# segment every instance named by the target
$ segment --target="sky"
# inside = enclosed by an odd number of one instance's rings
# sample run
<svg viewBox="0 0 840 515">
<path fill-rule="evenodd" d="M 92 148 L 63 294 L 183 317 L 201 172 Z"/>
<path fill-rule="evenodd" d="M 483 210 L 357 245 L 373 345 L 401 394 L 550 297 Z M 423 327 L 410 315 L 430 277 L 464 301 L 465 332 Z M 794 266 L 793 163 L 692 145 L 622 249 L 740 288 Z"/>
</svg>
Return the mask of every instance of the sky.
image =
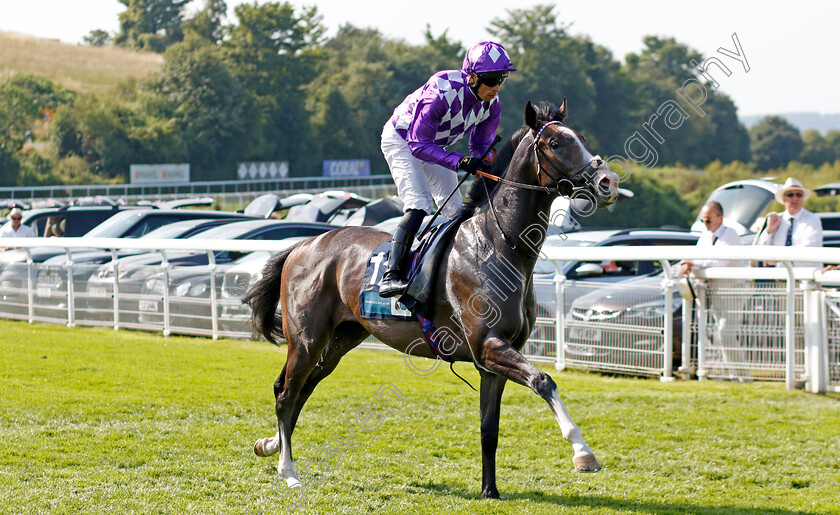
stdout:
<svg viewBox="0 0 840 515">
<path fill-rule="evenodd" d="M 492 20 L 507 17 L 509 9 L 527 8 L 539 3 L 556 5 L 554 12 L 571 34 L 588 36 L 593 41 L 611 50 L 615 58 L 622 61 L 627 53 L 641 51 L 643 36 L 650 35 L 673 37 L 708 57 L 717 57 L 731 73 L 728 77 L 719 68 L 714 75 L 719 90 L 732 98 L 741 116 L 799 112 L 840 113 L 840 62 L 837 52 L 840 47 L 840 2 L 811 0 L 723 1 L 585 0 L 552 2 L 548 0 L 526 3 L 519 0 L 486 0 L 466 2 L 448 0 L 423 0 L 409 3 L 402 0 L 292 0 L 294 6 L 316 5 L 331 36 L 343 24 L 376 28 L 387 37 L 405 39 L 410 43 L 421 44 L 427 23 L 435 36 L 447 31 L 449 38 L 466 46 L 493 37 L 486 31 Z M 113 33 L 119 30 L 118 14 L 126 8 L 116 0 L 0 0 L 0 30 L 77 43 L 93 29 L 102 29 Z M 719 52 L 721 48 L 736 52 L 733 34 L 737 37 L 749 70 L 740 62 Z M 230 22 L 234 21 L 233 8 L 244 0 L 228 0 Z M 203 0 L 193 0 L 194 8 L 203 6 Z"/>
</svg>

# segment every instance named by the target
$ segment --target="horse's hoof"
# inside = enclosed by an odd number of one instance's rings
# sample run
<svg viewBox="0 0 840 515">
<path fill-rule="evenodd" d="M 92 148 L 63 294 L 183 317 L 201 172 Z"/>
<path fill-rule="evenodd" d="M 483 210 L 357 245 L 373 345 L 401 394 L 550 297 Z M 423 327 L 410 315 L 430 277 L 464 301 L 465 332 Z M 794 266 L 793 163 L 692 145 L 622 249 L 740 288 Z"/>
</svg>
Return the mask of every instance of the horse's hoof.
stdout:
<svg viewBox="0 0 840 515">
<path fill-rule="evenodd" d="M 573 458 L 574 467 L 577 472 L 597 472 L 601 470 L 601 467 L 599 463 L 594 454 L 586 454 L 588 455 L 577 456 Z"/>
<path fill-rule="evenodd" d="M 288 488 L 299 488 L 303 487 L 303 484 L 301 480 L 296 477 L 288 477 L 286 478 L 285 478 L 287 485 Z"/>
<path fill-rule="evenodd" d="M 497 489 L 493 488 L 494 489 L 485 489 L 481 494 L 481 498 L 484 499 L 500 499 L 500 497 L 499 493 Z"/>
<path fill-rule="evenodd" d="M 266 437 L 257 440 L 254 445 L 254 452 L 256 456 L 263 457 L 267 457 L 272 455 L 276 453 L 279 449 L 279 445 L 275 445 L 273 439 Z"/>
</svg>

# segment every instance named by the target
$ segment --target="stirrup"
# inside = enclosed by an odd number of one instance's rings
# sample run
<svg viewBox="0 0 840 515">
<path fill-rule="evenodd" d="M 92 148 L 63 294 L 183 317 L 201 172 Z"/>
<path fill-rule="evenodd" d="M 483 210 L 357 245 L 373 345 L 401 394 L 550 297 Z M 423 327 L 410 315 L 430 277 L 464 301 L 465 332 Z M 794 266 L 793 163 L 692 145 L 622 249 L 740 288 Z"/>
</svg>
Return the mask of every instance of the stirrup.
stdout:
<svg viewBox="0 0 840 515">
<path fill-rule="evenodd" d="M 393 273 L 396 277 L 392 279 L 388 279 L 384 277 L 379 287 L 379 293 L 380 297 L 387 298 L 401 295 L 405 290 L 407 286 L 407 281 L 400 279 L 397 273 Z"/>
</svg>

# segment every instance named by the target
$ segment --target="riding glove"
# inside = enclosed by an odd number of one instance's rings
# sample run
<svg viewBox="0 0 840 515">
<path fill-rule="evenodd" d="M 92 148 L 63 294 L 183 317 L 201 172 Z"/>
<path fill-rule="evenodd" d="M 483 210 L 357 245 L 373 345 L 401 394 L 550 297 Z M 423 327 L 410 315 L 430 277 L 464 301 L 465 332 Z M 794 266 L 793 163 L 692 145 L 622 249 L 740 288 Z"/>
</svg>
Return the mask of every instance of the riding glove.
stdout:
<svg viewBox="0 0 840 515">
<path fill-rule="evenodd" d="M 469 174 L 475 174 L 477 170 L 485 171 L 486 165 L 482 158 L 463 156 L 458 162 L 457 168 Z"/>
</svg>

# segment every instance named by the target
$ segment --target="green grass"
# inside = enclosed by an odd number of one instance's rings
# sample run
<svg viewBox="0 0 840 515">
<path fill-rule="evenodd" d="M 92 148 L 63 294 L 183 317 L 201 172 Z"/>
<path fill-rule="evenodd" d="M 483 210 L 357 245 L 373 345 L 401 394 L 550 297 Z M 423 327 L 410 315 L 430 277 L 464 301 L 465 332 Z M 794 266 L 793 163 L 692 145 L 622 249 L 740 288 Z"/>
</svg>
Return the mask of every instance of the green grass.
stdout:
<svg viewBox="0 0 840 515">
<path fill-rule="evenodd" d="M 566 406 L 605 468 L 598 474 L 573 473 L 570 451 L 544 402 L 522 386 L 509 385 L 504 397 L 498 457 L 498 480 L 502 501 L 480 501 L 480 451 L 478 435 L 478 397 L 443 367 L 427 378 L 412 374 L 396 352 L 354 350 L 314 394 L 300 418 L 294 442 L 298 461 L 309 460 L 308 487 L 291 493 L 276 484 L 276 457 L 261 460 L 251 453 L 254 439 L 274 433 L 272 384 L 284 360 L 285 350 L 263 342 L 219 341 L 0 321 L 0 362 L 3 368 L 0 416 L 0 513 L 286 513 L 296 508 L 299 513 L 689 513 L 693 514 L 744 513 L 840 513 L 840 396 L 786 392 L 782 385 L 766 383 L 684 382 L 669 383 L 546 369 L 557 381 Z M 382 383 L 392 383 L 407 397 L 403 402 L 392 401 L 393 412 L 380 411 L 380 427 L 366 432 L 353 415 L 370 403 Z M 461 363 L 457 370 L 477 386 L 477 372 Z"/>
<path fill-rule="evenodd" d="M 113 87 L 131 78 L 146 78 L 160 71 L 163 65 L 163 55 L 146 52 L 140 52 L 114 47 L 97 47 L 74 45 L 52 40 L 5 32 L 0 32 L 0 83 L 19 73 L 29 73 L 45 77 L 72 90 L 80 92 L 99 92 Z"/>
</svg>

